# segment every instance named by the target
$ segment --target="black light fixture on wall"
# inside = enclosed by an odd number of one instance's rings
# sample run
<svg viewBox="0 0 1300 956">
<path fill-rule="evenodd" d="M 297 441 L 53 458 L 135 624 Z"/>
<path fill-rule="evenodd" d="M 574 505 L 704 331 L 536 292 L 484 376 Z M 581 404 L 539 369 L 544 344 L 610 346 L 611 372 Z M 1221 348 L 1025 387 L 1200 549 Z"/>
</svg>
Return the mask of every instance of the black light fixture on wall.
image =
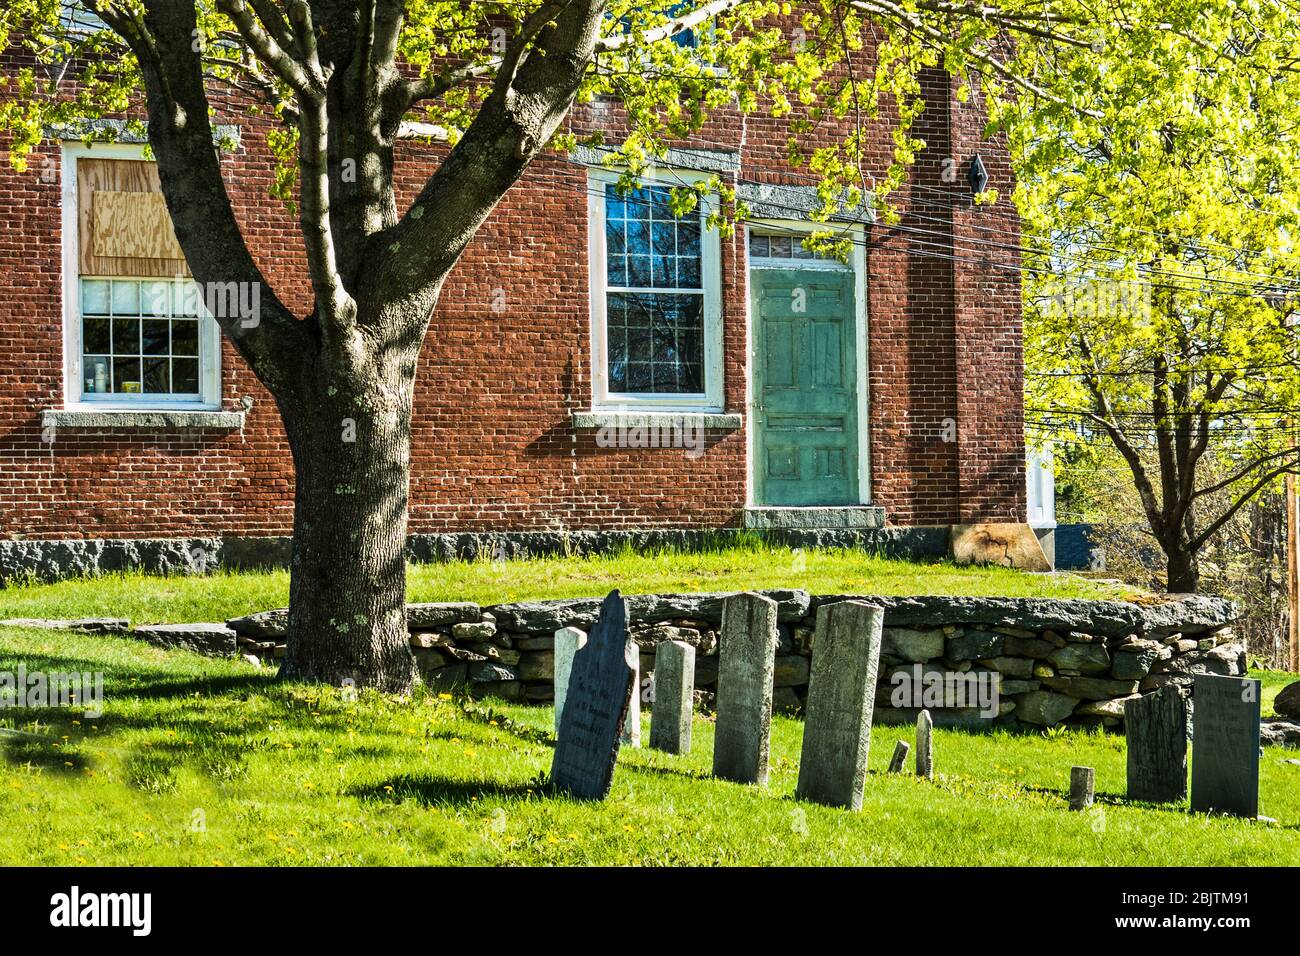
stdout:
<svg viewBox="0 0 1300 956">
<path fill-rule="evenodd" d="M 989 174 L 980 155 L 976 154 L 970 162 L 967 177 L 973 197 L 983 192 L 989 183 Z"/>
</svg>

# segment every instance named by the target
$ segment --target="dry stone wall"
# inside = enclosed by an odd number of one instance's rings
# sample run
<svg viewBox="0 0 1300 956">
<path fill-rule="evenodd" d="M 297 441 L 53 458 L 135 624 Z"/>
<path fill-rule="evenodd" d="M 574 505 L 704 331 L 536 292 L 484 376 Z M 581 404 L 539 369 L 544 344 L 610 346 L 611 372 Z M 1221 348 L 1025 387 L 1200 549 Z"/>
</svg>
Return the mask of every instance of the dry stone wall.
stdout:
<svg viewBox="0 0 1300 956">
<path fill-rule="evenodd" d="M 913 721 L 918 709 L 898 705 L 897 687 L 908 681 L 944 687 L 948 695 L 939 707 L 926 702 L 938 726 L 978 725 L 988 721 L 1046 726 L 1059 724 L 1121 726 L 1125 699 L 1169 685 L 1189 687 L 1197 674 L 1244 675 L 1246 651 L 1231 630 L 1235 607 L 1222 599 L 1194 596 L 1142 604 L 1114 601 L 921 596 L 817 595 L 791 589 L 759 592 L 777 603 L 778 643 L 775 662 L 774 707 L 785 711 L 801 709 L 806 696 L 818 606 L 855 599 L 881 607 L 885 614 L 875 713 L 876 721 Z M 468 688 L 473 694 L 540 703 L 553 699 L 554 632 L 562 627 L 591 628 L 601 601 L 592 598 L 520 602 L 484 607 L 469 602 L 409 605 L 411 644 L 425 682 L 438 689 Z M 711 706 L 718 673 L 718 634 L 726 593 L 628 596 L 630 633 L 641 650 L 642 695 L 649 697 L 657 646 L 663 641 L 682 641 L 695 649 L 695 687 L 705 706 Z M 278 609 L 230 621 L 242 651 L 271 659 L 281 653 L 288 613 Z M 996 712 L 950 693 L 952 688 L 997 682 Z"/>
</svg>

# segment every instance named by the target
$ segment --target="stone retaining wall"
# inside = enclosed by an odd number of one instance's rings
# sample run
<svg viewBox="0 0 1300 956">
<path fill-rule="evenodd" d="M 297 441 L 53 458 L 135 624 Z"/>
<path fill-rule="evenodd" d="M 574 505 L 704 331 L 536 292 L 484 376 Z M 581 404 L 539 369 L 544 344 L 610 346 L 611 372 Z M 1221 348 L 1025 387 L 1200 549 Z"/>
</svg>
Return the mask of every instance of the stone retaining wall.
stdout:
<svg viewBox="0 0 1300 956">
<path fill-rule="evenodd" d="M 936 724 L 954 726 L 996 721 L 1044 726 L 1062 723 L 1120 725 L 1125 698 L 1171 684 L 1189 686 L 1197 672 L 1234 676 L 1245 673 L 1245 649 L 1232 635 L 1233 604 L 1220 599 L 1196 596 L 1141 604 L 1113 601 L 947 597 L 812 596 L 801 590 L 760 591 L 778 603 L 779 641 L 775 675 L 775 705 L 782 710 L 798 710 L 806 693 L 818 606 L 842 600 L 862 600 L 884 608 L 885 624 L 876 715 L 878 720 L 912 720 L 916 711 L 891 705 L 896 675 L 1001 675 L 997 716 L 984 716 L 972 706 L 931 708 Z M 539 703 L 552 699 L 553 633 L 561 627 L 589 628 L 595 620 L 599 598 L 520 602 L 483 607 L 470 603 L 410 605 L 411 643 L 425 681 L 438 688 L 468 686 L 473 693 Z M 717 636 L 725 594 L 628 596 L 630 630 L 640 649 L 643 682 L 653 673 L 655 644 L 664 640 L 683 640 L 696 648 L 696 688 L 707 706 L 717 677 Z M 279 609 L 228 622 L 244 652 L 272 658 L 282 650 L 287 614 Z"/>
</svg>

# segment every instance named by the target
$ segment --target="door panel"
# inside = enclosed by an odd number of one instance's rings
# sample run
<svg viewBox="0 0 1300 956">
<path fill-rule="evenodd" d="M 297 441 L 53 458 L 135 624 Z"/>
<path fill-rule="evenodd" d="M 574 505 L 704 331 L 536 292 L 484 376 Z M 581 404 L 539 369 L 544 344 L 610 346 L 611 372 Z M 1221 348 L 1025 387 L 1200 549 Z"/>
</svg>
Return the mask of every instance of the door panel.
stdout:
<svg viewBox="0 0 1300 956">
<path fill-rule="evenodd" d="M 856 308 L 852 273 L 830 270 L 756 269 L 751 272 L 752 301 L 755 335 L 754 377 L 755 417 L 755 504 L 771 506 L 849 505 L 858 503 L 858 463 L 856 353 Z"/>
</svg>

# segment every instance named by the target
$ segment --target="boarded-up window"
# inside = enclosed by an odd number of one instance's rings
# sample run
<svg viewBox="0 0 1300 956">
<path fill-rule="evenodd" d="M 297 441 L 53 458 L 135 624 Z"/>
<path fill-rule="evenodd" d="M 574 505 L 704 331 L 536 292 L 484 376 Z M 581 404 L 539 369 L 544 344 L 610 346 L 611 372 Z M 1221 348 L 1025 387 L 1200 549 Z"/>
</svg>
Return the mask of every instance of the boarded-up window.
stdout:
<svg viewBox="0 0 1300 956">
<path fill-rule="evenodd" d="M 77 178 L 79 221 L 79 273 L 84 276 L 178 277 L 189 274 L 163 199 L 156 165 L 148 161 L 83 158 L 77 164 Z"/>
</svg>

